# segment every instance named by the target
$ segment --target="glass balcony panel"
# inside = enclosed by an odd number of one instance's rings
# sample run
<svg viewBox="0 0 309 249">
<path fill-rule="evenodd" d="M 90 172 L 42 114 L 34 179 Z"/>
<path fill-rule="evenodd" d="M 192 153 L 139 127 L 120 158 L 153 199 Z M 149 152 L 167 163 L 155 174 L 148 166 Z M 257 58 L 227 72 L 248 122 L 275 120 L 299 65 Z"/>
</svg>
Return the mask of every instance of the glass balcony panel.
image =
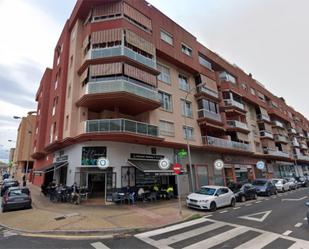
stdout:
<svg viewBox="0 0 309 249">
<path fill-rule="evenodd" d="M 147 124 L 141 123 L 137 123 L 137 133 L 144 134 L 146 134 L 147 136 L 148 132 L 147 128 L 148 128 Z"/>
<path fill-rule="evenodd" d="M 221 115 L 213 112 L 208 111 L 210 110 L 205 109 L 202 109 L 198 110 L 198 117 L 201 118 L 207 118 L 215 120 L 220 122 L 222 121 L 221 119 Z"/>
<path fill-rule="evenodd" d="M 129 132 L 136 133 L 137 131 L 137 123 L 134 121 L 129 120 L 125 120 L 124 123 L 124 129 L 122 130 Z"/>
<path fill-rule="evenodd" d="M 203 143 L 204 143 L 210 146 L 225 148 L 232 149 L 242 150 L 247 151 L 251 151 L 251 146 L 248 144 L 237 142 L 225 139 L 224 139 L 208 136 L 204 137 L 203 138 Z"/>
<path fill-rule="evenodd" d="M 113 132 L 117 132 L 122 131 L 122 120 L 109 120 L 110 127 L 110 131 Z"/>
</svg>

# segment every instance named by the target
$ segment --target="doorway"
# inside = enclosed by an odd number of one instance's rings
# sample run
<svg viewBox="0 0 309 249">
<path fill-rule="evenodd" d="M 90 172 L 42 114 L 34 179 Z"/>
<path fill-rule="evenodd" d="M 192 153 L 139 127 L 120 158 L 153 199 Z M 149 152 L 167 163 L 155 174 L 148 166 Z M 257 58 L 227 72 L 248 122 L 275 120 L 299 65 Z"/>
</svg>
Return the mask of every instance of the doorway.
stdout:
<svg viewBox="0 0 309 249">
<path fill-rule="evenodd" d="M 87 181 L 87 185 L 92 197 L 101 197 L 105 198 L 106 182 L 105 183 L 106 174 L 104 173 L 88 173 Z"/>
</svg>

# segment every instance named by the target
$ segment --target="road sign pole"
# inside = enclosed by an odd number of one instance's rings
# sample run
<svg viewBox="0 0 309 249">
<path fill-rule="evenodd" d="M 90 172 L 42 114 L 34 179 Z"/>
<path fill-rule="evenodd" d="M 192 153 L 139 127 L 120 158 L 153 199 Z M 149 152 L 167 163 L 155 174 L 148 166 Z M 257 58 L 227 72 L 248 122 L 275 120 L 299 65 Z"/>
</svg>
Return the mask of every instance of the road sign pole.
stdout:
<svg viewBox="0 0 309 249">
<path fill-rule="evenodd" d="M 178 195 L 179 209 L 179 214 L 181 217 L 182 213 L 181 198 L 180 187 L 180 181 L 179 177 L 180 178 L 179 174 L 176 175 L 177 179 L 177 187 Z"/>
</svg>

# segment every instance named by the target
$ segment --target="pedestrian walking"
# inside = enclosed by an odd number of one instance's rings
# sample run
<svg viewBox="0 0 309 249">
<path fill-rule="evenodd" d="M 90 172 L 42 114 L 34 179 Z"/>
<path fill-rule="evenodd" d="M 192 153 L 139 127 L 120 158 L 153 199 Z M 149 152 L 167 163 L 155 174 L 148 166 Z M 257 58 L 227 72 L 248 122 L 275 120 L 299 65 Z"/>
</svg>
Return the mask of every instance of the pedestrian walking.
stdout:
<svg viewBox="0 0 309 249">
<path fill-rule="evenodd" d="M 23 183 L 23 187 L 27 186 L 26 185 L 26 178 L 25 173 L 22 178 Z"/>
</svg>

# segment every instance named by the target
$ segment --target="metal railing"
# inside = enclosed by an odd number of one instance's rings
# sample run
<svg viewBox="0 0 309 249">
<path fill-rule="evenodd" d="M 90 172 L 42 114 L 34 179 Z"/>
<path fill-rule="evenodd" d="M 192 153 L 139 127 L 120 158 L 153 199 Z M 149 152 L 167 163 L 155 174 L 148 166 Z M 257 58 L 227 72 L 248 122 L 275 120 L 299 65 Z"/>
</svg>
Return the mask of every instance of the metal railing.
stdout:
<svg viewBox="0 0 309 249">
<path fill-rule="evenodd" d="M 116 92 L 126 92 L 134 94 L 154 101 L 159 101 L 159 95 L 157 91 L 144 87 L 123 79 L 119 79 L 115 80 L 103 81 L 93 82 L 89 82 L 86 86 L 85 94 L 105 93 Z"/>
<path fill-rule="evenodd" d="M 227 124 L 231 127 L 241 128 L 242 129 L 249 130 L 248 127 L 249 126 L 245 123 L 235 120 L 227 120 Z"/>
<path fill-rule="evenodd" d="M 96 133 L 94 132 L 103 133 L 131 133 L 148 136 L 157 137 L 159 136 L 159 130 L 157 126 L 148 124 L 149 123 L 138 122 L 133 120 L 123 119 L 100 119 L 98 120 L 89 120 L 85 121 L 85 132 L 88 133 Z"/>
<path fill-rule="evenodd" d="M 292 134 L 296 134 L 297 133 L 295 129 L 294 128 L 290 128 L 289 130 L 288 128 L 288 132 Z"/>
<path fill-rule="evenodd" d="M 236 101 L 233 99 L 224 99 L 224 102 L 225 106 L 234 106 L 240 109 L 245 110 L 244 104 L 241 103 Z"/>
<path fill-rule="evenodd" d="M 104 58 L 109 57 L 122 56 L 126 56 L 132 59 L 149 67 L 156 69 L 156 62 L 154 59 L 148 58 L 124 46 L 115 46 L 117 47 L 101 48 L 91 49 L 91 59 Z"/>
<path fill-rule="evenodd" d="M 267 115 L 262 114 L 258 114 L 257 117 L 257 119 L 262 121 L 262 120 L 270 122 L 270 117 Z"/>
<path fill-rule="evenodd" d="M 277 150 L 270 149 L 266 149 L 264 150 L 265 154 L 266 154 L 270 155 L 283 157 L 288 158 L 290 157 L 289 153 Z"/>
<path fill-rule="evenodd" d="M 262 130 L 264 131 L 260 131 L 260 135 L 261 137 L 265 137 L 272 138 L 273 140 L 274 137 L 272 133 L 266 130 Z"/>
<path fill-rule="evenodd" d="M 216 92 L 208 88 L 204 85 L 202 86 L 198 86 L 197 88 L 198 92 L 203 93 L 205 93 L 216 98 L 220 97 L 219 96 L 218 92 Z"/>
<path fill-rule="evenodd" d="M 222 121 L 221 116 L 222 115 L 212 112 L 208 111 L 210 110 L 204 109 L 199 109 L 198 112 L 198 117 L 201 118 L 207 118 L 215 120 L 220 122 Z"/>
<path fill-rule="evenodd" d="M 283 142 L 287 143 L 288 141 L 286 137 L 281 135 L 277 135 L 279 134 L 275 135 L 274 134 L 274 138 L 276 141 Z"/>
<path fill-rule="evenodd" d="M 309 161 L 309 156 L 302 155 L 298 154 L 295 154 L 295 157 L 300 160 L 302 160 Z"/>
<path fill-rule="evenodd" d="M 300 146 L 299 142 L 294 140 L 293 142 L 292 140 L 292 145 L 295 147 L 299 147 Z"/>
<path fill-rule="evenodd" d="M 300 148 L 303 149 L 308 149 L 308 146 L 305 144 L 300 144 Z"/>
<path fill-rule="evenodd" d="M 247 151 L 251 151 L 251 146 L 248 144 L 237 142 L 225 139 L 218 138 L 209 136 L 203 136 L 202 139 L 204 144 L 215 147 L 225 148 L 232 149 Z"/>
<path fill-rule="evenodd" d="M 280 128 L 284 128 L 284 127 L 283 123 L 282 123 L 278 121 L 273 121 L 273 126 L 280 127 Z"/>
</svg>

